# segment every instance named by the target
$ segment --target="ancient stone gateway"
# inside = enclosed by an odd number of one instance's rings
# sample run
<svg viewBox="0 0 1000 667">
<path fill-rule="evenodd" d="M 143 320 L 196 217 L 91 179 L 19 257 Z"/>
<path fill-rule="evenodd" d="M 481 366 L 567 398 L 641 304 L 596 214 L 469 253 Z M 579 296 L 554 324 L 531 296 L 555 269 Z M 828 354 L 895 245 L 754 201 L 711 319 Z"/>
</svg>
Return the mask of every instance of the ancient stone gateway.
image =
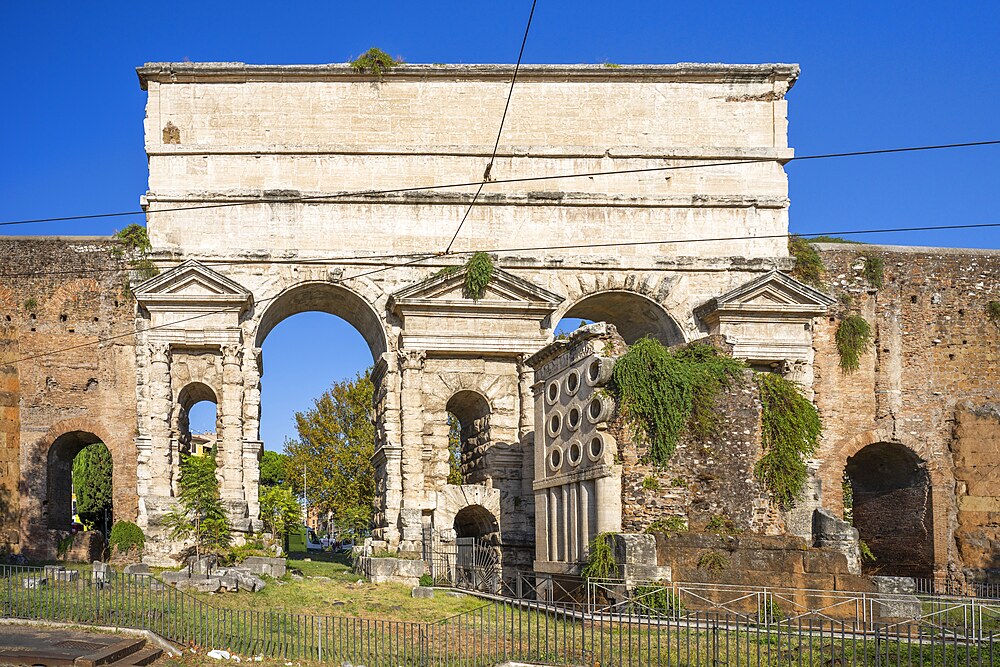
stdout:
<svg viewBox="0 0 1000 667">
<path fill-rule="evenodd" d="M 193 393 L 210 391 L 218 403 L 222 492 L 236 527 L 252 531 L 257 520 L 260 384 L 266 379 L 260 347 L 271 329 L 289 315 L 310 310 L 340 315 L 363 335 L 375 359 L 378 499 L 375 534 L 392 546 L 416 550 L 426 531 L 483 531 L 496 524 L 508 566 L 530 566 L 534 552 L 533 425 L 532 371 L 525 359 L 548 343 L 563 316 L 612 322 L 629 343 L 648 333 L 672 344 L 737 327 L 754 342 L 754 361 L 809 365 L 812 353 L 807 322 L 826 307 L 775 270 L 787 269 L 787 183 L 781 160 L 788 158 L 785 95 L 799 72 L 794 65 L 684 65 L 605 68 L 598 66 L 528 66 L 521 69 L 491 180 L 675 166 L 675 171 L 488 184 L 448 254 L 444 253 L 477 188 L 446 186 L 475 180 L 485 169 L 512 69 L 508 66 L 402 66 L 378 81 L 343 65 L 297 66 L 167 63 L 139 68 L 140 83 L 149 93 L 145 124 L 150 173 L 146 223 L 162 274 L 138 287 L 137 385 L 139 522 L 154 534 L 176 491 L 181 417 Z M 489 495 L 464 514 L 447 482 L 449 410 L 463 423 L 463 475 Z M 462 268 L 471 251 L 492 252 L 497 268 L 481 299 L 466 296 Z M 773 302 L 750 308 L 737 289 L 752 283 L 797 312 L 775 323 Z M 624 240 L 671 242 L 665 245 L 603 246 Z M 751 235 L 773 236 L 750 241 L 689 241 Z M 727 293 L 737 301 L 704 305 Z"/>
</svg>

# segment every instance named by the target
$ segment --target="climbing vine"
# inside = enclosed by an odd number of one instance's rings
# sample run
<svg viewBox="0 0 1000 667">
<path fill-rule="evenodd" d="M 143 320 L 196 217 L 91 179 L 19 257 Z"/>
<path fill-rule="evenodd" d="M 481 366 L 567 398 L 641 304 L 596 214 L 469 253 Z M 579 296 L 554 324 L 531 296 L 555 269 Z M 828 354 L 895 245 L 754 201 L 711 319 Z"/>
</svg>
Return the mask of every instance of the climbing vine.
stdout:
<svg viewBox="0 0 1000 667">
<path fill-rule="evenodd" d="M 860 367 L 860 358 L 870 347 L 872 334 L 870 325 L 861 315 L 850 315 L 841 321 L 835 335 L 835 340 L 840 360 L 840 367 L 846 374 L 855 371 Z"/>
<path fill-rule="evenodd" d="M 476 252 L 471 256 L 466 265 L 466 270 L 464 287 L 465 295 L 475 301 L 481 299 L 485 293 L 485 289 L 490 282 L 494 272 L 494 264 L 490 254 L 483 252 Z"/>
<path fill-rule="evenodd" d="M 718 419 L 714 407 L 716 395 L 745 369 L 744 362 L 722 355 L 712 346 L 696 343 L 675 351 L 667 349 L 657 340 L 647 337 L 636 342 L 615 364 L 612 375 L 613 389 L 620 400 L 623 417 L 633 428 L 640 441 L 648 444 L 647 460 L 659 465 L 665 465 L 675 450 L 679 439 L 687 428 L 698 437 L 710 435 Z"/>
<path fill-rule="evenodd" d="M 402 61 L 391 56 L 376 47 L 372 47 L 350 63 L 354 70 L 360 73 L 366 73 L 374 75 L 380 82 L 384 74 L 400 64 Z"/>
<path fill-rule="evenodd" d="M 791 272 L 793 276 L 804 283 L 816 287 L 821 286 L 825 270 L 825 266 L 819 254 L 815 248 L 808 240 L 796 235 L 789 235 L 788 240 L 788 247 L 789 253 L 795 260 L 795 265 Z"/>
<path fill-rule="evenodd" d="M 113 237 L 117 242 L 111 251 L 113 257 L 125 261 L 132 275 L 126 278 L 124 290 L 126 294 L 130 294 L 130 278 L 134 277 L 142 281 L 158 275 L 159 271 L 153 262 L 147 257 L 152 248 L 146 228 L 138 224 L 134 223 L 115 233 Z"/>
<path fill-rule="evenodd" d="M 764 454 L 755 467 L 755 473 L 781 507 L 786 509 L 792 506 L 800 494 L 806 482 L 808 473 L 805 461 L 815 453 L 822 428 L 817 410 L 792 382 L 775 373 L 757 373 L 756 378 L 762 406 L 761 431 L 762 447 Z"/>
<path fill-rule="evenodd" d="M 873 287 L 877 289 L 882 289 L 884 282 L 884 259 L 880 256 L 873 253 L 866 253 L 861 257 L 865 260 L 862 274 L 866 281 Z"/>
<path fill-rule="evenodd" d="M 610 579 L 617 575 L 618 569 L 610 539 L 615 533 L 605 532 L 597 535 L 590 543 L 588 551 L 588 560 L 582 569 L 582 575 L 587 579 Z"/>
</svg>

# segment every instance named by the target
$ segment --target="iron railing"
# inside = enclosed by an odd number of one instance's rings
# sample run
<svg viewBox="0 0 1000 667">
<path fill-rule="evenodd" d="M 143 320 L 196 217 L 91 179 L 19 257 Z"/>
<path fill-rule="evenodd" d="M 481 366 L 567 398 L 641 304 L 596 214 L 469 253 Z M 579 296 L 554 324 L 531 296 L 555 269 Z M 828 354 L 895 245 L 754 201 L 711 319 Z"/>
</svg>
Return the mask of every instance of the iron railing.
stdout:
<svg viewBox="0 0 1000 667">
<path fill-rule="evenodd" d="M 45 569 L 4 565 L 0 570 L 0 611 L 3 617 L 60 621 L 151 630 L 180 645 L 225 649 L 241 655 L 312 660 L 339 664 L 396 667 L 476 667 L 511 662 L 612 667 L 646 667 L 666 665 L 757 667 L 761 665 L 872 665 L 895 667 L 906 665 L 993 665 L 999 656 L 993 634 L 974 637 L 928 629 L 919 623 L 898 624 L 874 623 L 862 630 L 850 623 L 802 618 L 752 618 L 745 614 L 691 611 L 680 616 L 644 614 L 636 606 L 596 614 L 584 604 L 563 603 L 559 608 L 541 600 L 494 599 L 475 610 L 432 623 L 362 619 L 332 616 L 218 608 L 146 575 L 115 575 L 105 580 L 85 569 L 76 577 L 51 573 L 44 585 Z"/>
</svg>

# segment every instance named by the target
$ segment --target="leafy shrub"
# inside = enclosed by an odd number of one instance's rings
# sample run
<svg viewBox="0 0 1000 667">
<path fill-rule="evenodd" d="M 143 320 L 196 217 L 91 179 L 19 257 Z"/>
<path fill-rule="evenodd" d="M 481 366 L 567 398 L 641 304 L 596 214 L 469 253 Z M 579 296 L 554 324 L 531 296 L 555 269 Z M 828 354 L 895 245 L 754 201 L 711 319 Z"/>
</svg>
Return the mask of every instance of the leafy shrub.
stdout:
<svg viewBox="0 0 1000 667">
<path fill-rule="evenodd" d="M 873 563 L 877 561 L 877 558 L 871 550 L 868 544 L 863 540 L 859 540 L 859 549 L 862 562 L 869 562 Z"/>
<path fill-rule="evenodd" d="M 597 535 L 590 543 L 588 553 L 588 561 L 582 569 L 582 575 L 587 579 L 609 579 L 615 577 L 618 573 L 618 567 L 610 541 L 614 533 L 606 532 Z"/>
<path fill-rule="evenodd" d="M 880 256 L 873 253 L 867 253 L 862 256 L 865 261 L 862 274 L 866 281 L 873 287 L 879 289 L 883 287 L 884 281 L 884 259 Z"/>
<path fill-rule="evenodd" d="M 249 557 L 255 556 L 270 557 L 274 557 L 274 552 L 266 548 L 262 540 L 258 539 L 251 539 L 241 545 L 230 547 L 222 559 L 227 564 L 236 564 L 241 563 Z"/>
<path fill-rule="evenodd" d="M 435 584 L 434 578 L 429 574 L 422 574 L 419 579 L 419 585 L 422 587 L 433 587 Z"/>
<path fill-rule="evenodd" d="M 725 515 L 717 514 L 712 516 L 706 526 L 706 531 L 721 535 L 736 535 L 742 532 L 733 520 Z"/>
<path fill-rule="evenodd" d="M 660 490 L 661 486 L 657 478 L 651 475 L 644 477 L 642 484 L 642 489 L 649 491 L 656 491 Z"/>
<path fill-rule="evenodd" d="M 774 602 L 774 598 L 768 597 L 758 612 L 758 622 L 763 624 L 776 623 L 784 620 L 785 616 L 784 612 L 778 604 Z"/>
<path fill-rule="evenodd" d="M 825 273 L 825 266 L 819 254 L 809 241 L 797 235 L 790 235 L 788 239 L 788 252 L 795 260 L 795 265 L 791 273 L 796 278 L 802 282 L 815 287 L 821 286 L 823 277 Z"/>
<path fill-rule="evenodd" d="M 870 348 L 872 336 L 871 326 L 861 315 L 850 315 L 841 321 L 835 335 L 835 339 L 840 360 L 840 367 L 846 373 L 855 372 L 860 366 L 860 357 Z"/>
<path fill-rule="evenodd" d="M 391 56 L 377 47 L 372 47 L 350 63 L 354 70 L 360 73 L 366 73 L 374 75 L 377 79 L 381 80 L 384 74 L 400 64 L 402 61 Z"/>
<path fill-rule="evenodd" d="M 756 376 L 762 405 L 761 438 L 764 454 L 755 466 L 755 473 L 781 507 L 786 509 L 792 506 L 801 493 L 807 479 L 808 473 L 805 461 L 815 453 L 822 430 L 822 425 L 816 407 L 801 394 L 797 386 L 783 377 L 772 373 L 758 373 Z"/>
<path fill-rule="evenodd" d="M 109 539 L 109 546 L 113 551 L 116 550 L 120 553 L 125 553 L 133 549 L 136 549 L 141 552 L 144 547 L 145 537 L 141 528 L 134 523 L 126 521 L 118 521 L 112 526 Z"/>
<path fill-rule="evenodd" d="M 476 252 L 470 258 L 466 265 L 464 292 L 467 297 L 477 301 L 483 297 L 486 289 L 492 278 L 495 267 L 491 256 L 484 252 Z"/>
<path fill-rule="evenodd" d="M 721 553 L 715 550 L 711 550 L 703 553 L 699 558 L 697 564 L 697 568 L 713 572 L 718 572 L 724 570 L 729 564 L 728 558 Z"/>
<path fill-rule="evenodd" d="M 665 465 L 675 450 L 678 440 L 687 428 L 702 438 L 712 433 L 717 417 L 713 407 L 718 390 L 729 386 L 745 367 L 743 362 L 723 355 L 709 345 L 695 343 L 676 351 L 670 350 L 653 338 L 647 337 L 636 342 L 616 361 L 612 375 L 613 387 L 621 402 L 623 415 L 640 441 L 649 444 L 647 459 L 659 465 Z"/>
<path fill-rule="evenodd" d="M 687 531 L 688 527 L 686 519 L 681 516 L 671 516 L 666 518 L 660 518 L 653 521 L 645 531 L 647 534 L 662 533 L 668 535 Z"/>
</svg>

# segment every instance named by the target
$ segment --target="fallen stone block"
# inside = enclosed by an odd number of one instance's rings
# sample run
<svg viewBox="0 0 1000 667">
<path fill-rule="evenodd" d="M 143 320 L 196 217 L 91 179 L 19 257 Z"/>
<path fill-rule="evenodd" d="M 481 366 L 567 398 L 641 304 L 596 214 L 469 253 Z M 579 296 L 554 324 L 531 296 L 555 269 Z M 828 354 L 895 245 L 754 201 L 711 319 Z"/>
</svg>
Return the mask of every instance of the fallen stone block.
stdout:
<svg viewBox="0 0 1000 667">
<path fill-rule="evenodd" d="M 434 589 L 431 587 L 417 586 L 412 589 L 411 593 L 411 597 L 415 598 L 419 598 L 430 599 L 434 597 Z"/>
<path fill-rule="evenodd" d="M 23 587 L 26 589 L 36 589 L 44 587 L 48 584 L 48 579 L 45 577 L 28 577 L 23 582 Z"/>
<path fill-rule="evenodd" d="M 143 574 L 147 575 L 152 573 L 148 565 L 144 563 L 136 563 L 124 566 L 124 574 Z"/>
</svg>

